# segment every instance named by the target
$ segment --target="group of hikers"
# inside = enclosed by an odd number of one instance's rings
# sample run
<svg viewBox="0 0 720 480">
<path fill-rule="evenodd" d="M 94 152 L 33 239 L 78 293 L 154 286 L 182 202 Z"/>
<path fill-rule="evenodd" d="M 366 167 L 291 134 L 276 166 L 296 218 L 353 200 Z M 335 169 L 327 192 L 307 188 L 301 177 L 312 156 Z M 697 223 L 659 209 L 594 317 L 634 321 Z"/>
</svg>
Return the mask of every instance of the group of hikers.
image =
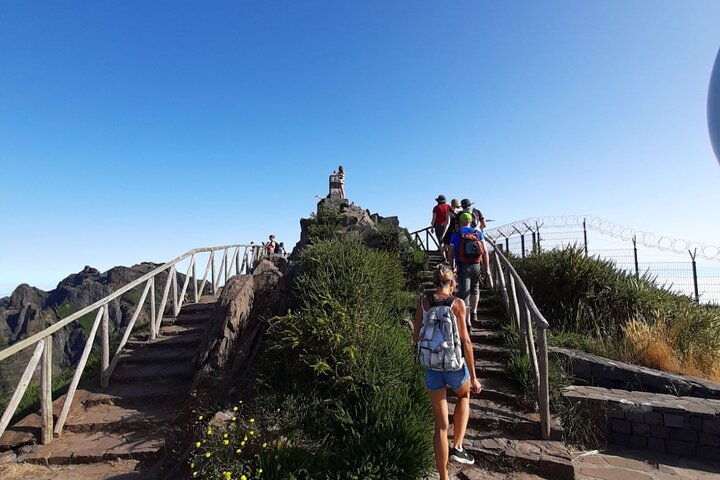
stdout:
<svg viewBox="0 0 720 480">
<path fill-rule="evenodd" d="M 472 343 L 470 336 L 471 321 L 477 321 L 477 309 L 483 275 L 489 277 L 489 259 L 482 232 L 486 222 L 481 212 L 473 207 L 473 202 L 466 198 L 461 201 L 454 199 L 448 204 L 444 195 L 439 195 L 436 199 L 437 204 L 433 209 L 432 226 L 445 261 L 436 266 L 434 273 L 435 290 L 422 297 L 416 309 L 413 333 L 413 343 L 417 346 L 420 363 L 425 370 L 425 381 L 431 401 L 435 423 L 434 442 L 435 458 L 440 480 L 449 479 L 448 465 L 449 459 L 466 464 L 474 464 L 474 457 L 462 447 L 470 412 L 470 393 L 480 394 L 482 387 L 475 373 Z M 457 399 L 453 415 L 453 443 L 450 449 L 448 442 L 449 427 L 447 395 L 448 388 L 454 391 Z"/>
<path fill-rule="evenodd" d="M 275 235 L 271 234 L 269 238 L 268 242 L 263 242 L 262 245 L 267 255 L 271 255 L 275 254 L 285 256 L 287 255 L 283 242 L 279 242 L 279 243 L 275 241 Z"/>
</svg>

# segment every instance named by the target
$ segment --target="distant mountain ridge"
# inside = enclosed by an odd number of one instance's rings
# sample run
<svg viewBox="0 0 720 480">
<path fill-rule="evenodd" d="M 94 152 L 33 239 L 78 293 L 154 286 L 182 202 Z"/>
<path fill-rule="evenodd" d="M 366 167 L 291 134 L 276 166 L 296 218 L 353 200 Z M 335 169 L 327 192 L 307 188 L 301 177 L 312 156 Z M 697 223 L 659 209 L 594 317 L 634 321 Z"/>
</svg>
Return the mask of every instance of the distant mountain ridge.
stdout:
<svg viewBox="0 0 720 480">
<path fill-rule="evenodd" d="M 116 266 L 103 273 L 88 265 L 78 273 L 71 274 L 60 282 L 55 289 L 47 292 L 26 284 L 18 285 L 10 296 L 0 299 L 0 350 L 41 331 L 48 326 L 103 298 L 161 265 L 157 263 L 144 262 L 131 267 Z M 89 327 L 96 314 L 93 313 L 74 322 L 53 335 L 53 362 L 57 365 L 63 367 L 75 364 L 82 352 Z M 129 322 L 144 287 L 140 285 L 109 304 L 109 311 L 111 336 Z M 27 347 L 22 353 L 0 362 L 0 395 L 9 382 L 13 383 L 22 372 L 32 349 Z M 168 275 L 166 271 L 155 278 L 159 285 L 165 285 Z M 138 320 L 140 324 L 147 320 L 147 305 Z M 184 275 L 178 274 L 178 282 L 184 281 Z"/>
</svg>

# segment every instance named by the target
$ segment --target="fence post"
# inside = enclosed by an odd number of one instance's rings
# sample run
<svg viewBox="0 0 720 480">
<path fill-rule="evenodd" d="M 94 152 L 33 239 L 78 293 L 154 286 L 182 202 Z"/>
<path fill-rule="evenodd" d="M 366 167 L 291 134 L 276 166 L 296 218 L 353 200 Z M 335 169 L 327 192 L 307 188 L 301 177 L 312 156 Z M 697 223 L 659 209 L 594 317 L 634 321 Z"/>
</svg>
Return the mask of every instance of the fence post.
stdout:
<svg viewBox="0 0 720 480">
<path fill-rule="evenodd" d="M 107 375 L 109 364 L 109 308 L 110 304 L 106 303 L 101 322 L 101 374 L 100 383 L 102 388 L 107 388 L 109 384 L 109 379 Z"/>
<path fill-rule="evenodd" d="M 586 221 L 587 220 L 583 219 L 583 227 L 584 247 L 584 251 L 587 258 L 588 255 L 588 243 L 587 238 Z"/>
<path fill-rule="evenodd" d="M 525 233 L 521 234 L 521 247 L 522 253 L 521 251 L 522 258 L 525 258 L 525 239 L 524 237 Z"/>
<path fill-rule="evenodd" d="M 505 239 L 505 250 L 506 254 L 509 253 L 509 237 L 506 236 Z"/>
<path fill-rule="evenodd" d="M 53 438 L 53 419 L 52 396 L 52 334 L 43 340 L 44 346 L 41 362 L 41 444 L 49 444 Z"/>
<path fill-rule="evenodd" d="M 193 265 L 192 272 L 193 294 L 195 303 L 198 303 L 199 299 L 198 290 L 196 271 L 196 264 L 194 263 Z"/>
<path fill-rule="evenodd" d="M 633 244 L 634 258 L 635 273 L 636 279 L 639 279 L 639 271 L 638 256 L 636 242 L 636 237 L 637 236 L 633 235 L 632 240 Z"/>
<path fill-rule="evenodd" d="M 536 253 L 537 249 L 537 243 L 536 232 L 534 231 L 532 231 L 532 252 L 533 254 Z"/>
<path fill-rule="evenodd" d="M 537 239 L 537 252 L 535 253 L 541 253 L 541 240 L 539 228 L 543 225 L 538 225 L 536 221 L 535 223 L 536 227 Z"/>
<path fill-rule="evenodd" d="M 151 277 L 149 281 L 150 281 L 150 327 L 149 340 L 155 340 L 156 336 L 156 331 L 155 327 L 156 321 L 156 300 L 155 281 L 155 277 Z"/>
<path fill-rule="evenodd" d="M 699 294 L 698 283 L 696 263 L 696 254 L 697 249 L 693 252 L 688 251 L 691 257 L 692 261 L 693 279 L 695 297 L 695 301 L 699 303 Z"/>
</svg>

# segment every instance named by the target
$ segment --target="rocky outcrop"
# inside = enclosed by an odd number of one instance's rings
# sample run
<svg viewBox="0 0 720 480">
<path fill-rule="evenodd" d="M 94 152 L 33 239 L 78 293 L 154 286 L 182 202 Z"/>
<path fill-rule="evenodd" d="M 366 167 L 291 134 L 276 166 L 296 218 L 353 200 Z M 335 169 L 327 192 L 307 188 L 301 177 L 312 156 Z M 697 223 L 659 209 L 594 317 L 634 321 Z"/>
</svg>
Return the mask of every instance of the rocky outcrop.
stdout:
<svg viewBox="0 0 720 480">
<path fill-rule="evenodd" d="M 364 209 L 345 199 L 338 199 L 324 198 L 317 203 L 318 214 L 324 208 L 339 213 L 340 223 L 335 232 L 340 236 L 358 236 L 363 243 L 373 248 L 377 246 L 379 229 L 383 227 L 401 229 L 398 216 L 383 217 L 376 213 L 372 213 L 368 210 Z M 309 228 L 315 222 L 315 218 L 304 219 L 300 220 L 301 231 L 300 240 L 296 245 L 290 257 L 290 261 L 296 261 L 299 257 L 300 252 L 309 244 Z"/>
<path fill-rule="evenodd" d="M 251 275 L 240 275 L 232 277 L 225 286 L 218 300 L 208 329 L 197 359 L 195 386 L 211 387 L 222 391 L 231 396 L 238 396 L 240 390 L 247 386 L 247 380 L 254 378 L 253 359 L 260 350 L 262 334 L 265 327 L 263 320 L 285 311 L 288 306 L 283 272 L 288 268 L 287 260 L 279 256 L 271 256 L 260 261 L 256 266 Z"/>
</svg>

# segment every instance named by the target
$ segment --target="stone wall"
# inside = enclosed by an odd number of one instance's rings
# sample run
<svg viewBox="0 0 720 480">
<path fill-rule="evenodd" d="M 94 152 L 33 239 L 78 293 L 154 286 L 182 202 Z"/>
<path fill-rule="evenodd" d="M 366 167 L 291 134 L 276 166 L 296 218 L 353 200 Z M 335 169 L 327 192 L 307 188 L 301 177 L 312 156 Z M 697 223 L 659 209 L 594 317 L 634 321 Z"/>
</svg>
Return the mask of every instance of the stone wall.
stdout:
<svg viewBox="0 0 720 480">
<path fill-rule="evenodd" d="M 599 387 L 571 386 L 564 391 L 564 396 L 569 399 L 586 404 L 591 411 L 606 411 L 607 415 L 603 417 L 596 417 L 597 426 L 605 436 L 609 444 L 619 445 L 630 448 L 712 460 L 720 460 L 720 400 L 714 400 L 641 392 L 633 392 Z"/>
<path fill-rule="evenodd" d="M 623 363 L 572 349 L 556 347 L 550 347 L 549 352 L 575 377 L 575 383 L 601 387 L 668 394 L 678 396 L 685 396 L 716 399 L 720 400 L 720 383 L 714 382 L 700 378 L 677 375 L 640 366 Z"/>
</svg>

